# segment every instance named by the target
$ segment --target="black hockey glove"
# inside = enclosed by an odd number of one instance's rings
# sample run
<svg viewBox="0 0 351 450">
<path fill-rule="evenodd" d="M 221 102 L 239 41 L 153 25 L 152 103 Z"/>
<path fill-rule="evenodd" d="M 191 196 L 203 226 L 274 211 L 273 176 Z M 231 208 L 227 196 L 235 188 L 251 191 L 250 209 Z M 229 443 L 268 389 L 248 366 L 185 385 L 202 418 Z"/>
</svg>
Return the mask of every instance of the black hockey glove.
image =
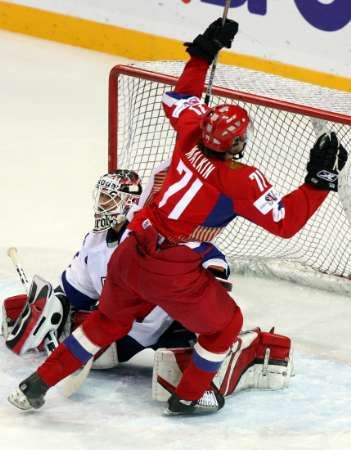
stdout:
<svg viewBox="0 0 351 450">
<path fill-rule="evenodd" d="M 345 165 L 348 157 L 348 154 L 344 147 L 340 144 L 335 133 L 331 132 L 332 133 L 326 133 L 320 136 L 313 147 L 310 151 L 310 159 L 307 165 L 307 175 L 305 179 L 305 182 L 319 189 L 337 191 L 338 189 L 338 175 Z"/>
<path fill-rule="evenodd" d="M 223 26 L 222 23 L 222 17 L 211 23 L 204 33 L 199 35 L 191 42 L 187 42 L 184 44 L 187 48 L 187 52 L 192 56 L 198 56 L 204 58 L 211 64 L 219 50 L 223 48 L 223 47 L 230 48 L 233 40 L 238 31 L 238 23 L 227 18 Z"/>
</svg>

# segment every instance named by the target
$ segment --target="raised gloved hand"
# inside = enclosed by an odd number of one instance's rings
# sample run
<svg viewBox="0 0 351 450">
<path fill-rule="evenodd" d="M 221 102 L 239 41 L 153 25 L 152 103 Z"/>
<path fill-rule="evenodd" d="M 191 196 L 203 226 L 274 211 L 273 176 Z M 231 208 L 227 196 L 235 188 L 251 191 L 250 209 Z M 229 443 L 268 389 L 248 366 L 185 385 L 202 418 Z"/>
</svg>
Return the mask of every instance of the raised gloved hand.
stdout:
<svg viewBox="0 0 351 450">
<path fill-rule="evenodd" d="M 239 26 L 238 23 L 230 19 L 226 19 L 224 23 L 222 18 L 218 18 L 218 19 L 209 25 L 203 34 L 203 36 L 209 39 L 214 40 L 219 42 L 217 43 L 223 47 L 230 48 L 233 40 L 238 31 Z"/>
<path fill-rule="evenodd" d="M 344 147 L 340 144 L 335 133 L 331 132 L 332 133 L 325 133 L 319 137 L 310 152 L 310 158 L 307 167 L 307 175 L 305 179 L 305 182 L 319 189 L 338 191 L 338 175 L 345 165 L 348 157 L 348 154 Z"/>
<path fill-rule="evenodd" d="M 211 64 L 219 50 L 223 48 L 223 47 L 230 48 L 233 40 L 238 31 L 239 26 L 237 22 L 226 18 L 224 25 L 222 18 L 218 18 L 217 20 L 210 24 L 203 34 L 198 35 L 192 42 L 187 42 L 184 44 L 187 48 L 187 52 L 192 56 L 199 56 L 207 60 Z"/>
</svg>

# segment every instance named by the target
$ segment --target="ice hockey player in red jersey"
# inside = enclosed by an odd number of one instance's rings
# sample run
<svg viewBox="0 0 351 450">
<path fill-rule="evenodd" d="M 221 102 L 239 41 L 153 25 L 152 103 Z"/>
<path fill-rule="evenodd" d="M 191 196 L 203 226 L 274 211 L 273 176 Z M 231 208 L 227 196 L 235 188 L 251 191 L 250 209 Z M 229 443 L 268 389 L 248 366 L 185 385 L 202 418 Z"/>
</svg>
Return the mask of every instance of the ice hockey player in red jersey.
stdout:
<svg viewBox="0 0 351 450">
<path fill-rule="evenodd" d="M 166 114 L 178 134 L 168 174 L 162 188 L 149 204 L 139 212 L 129 226 L 130 234 L 112 255 L 98 310 L 92 313 L 71 339 L 63 342 L 37 371 L 21 383 L 18 389 L 8 398 L 17 407 L 42 407 L 46 390 L 80 367 L 102 347 L 128 333 L 134 319 L 144 315 L 156 303 L 188 329 L 197 333 L 198 337 L 189 363 L 168 403 L 167 413 L 175 415 L 217 412 L 224 404 L 224 397 L 211 383 L 222 362 L 241 329 L 243 316 L 238 306 L 213 276 L 201 266 L 202 242 L 214 238 L 235 216 L 240 216 L 283 238 L 289 238 L 300 230 L 323 202 L 330 191 L 337 191 L 338 174 L 346 162 L 347 154 L 334 133 L 321 135 L 310 152 L 305 183 L 284 197 L 280 197 L 264 175 L 256 168 L 242 163 L 238 160 L 243 154 L 250 132 L 250 118 L 245 110 L 235 105 L 224 104 L 210 109 L 201 100 L 207 70 L 219 50 L 224 47 L 230 48 L 239 27 L 235 21 L 218 19 L 186 46 L 191 57 L 173 91 L 165 95 L 163 100 Z"/>
</svg>

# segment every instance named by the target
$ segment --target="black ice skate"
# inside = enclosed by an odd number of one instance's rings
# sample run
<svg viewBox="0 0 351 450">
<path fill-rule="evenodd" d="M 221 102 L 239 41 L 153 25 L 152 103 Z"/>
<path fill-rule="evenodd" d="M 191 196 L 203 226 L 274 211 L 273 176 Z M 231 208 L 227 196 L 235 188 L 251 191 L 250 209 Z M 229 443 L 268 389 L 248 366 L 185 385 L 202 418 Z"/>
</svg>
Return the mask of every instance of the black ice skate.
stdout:
<svg viewBox="0 0 351 450">
<path fill-rule="evenodd" d="M 171 396 L 168 401 L 168 407 L 165 411 L 165 415 L 183 415 L 204 414 L 208 414 L 216 412 L 224 406 L 225 401 L 223 396 L 219 392 L 210 390 L 212 391 L 206 391 L 200 399 L 191 401 L 180 399 L 174 392 Z"/>
<path fill-rule="evenodd" d="M 43 406 L 45 402 L 44 398 L 46 393 L 49 388 L 41 379 L 36 372 L 29 377 L 20 383 L 19 387 L 12 393 L 8 397 L 8 401 L 13 405 L 22 410 L 38 409 Z"/>
</svg>

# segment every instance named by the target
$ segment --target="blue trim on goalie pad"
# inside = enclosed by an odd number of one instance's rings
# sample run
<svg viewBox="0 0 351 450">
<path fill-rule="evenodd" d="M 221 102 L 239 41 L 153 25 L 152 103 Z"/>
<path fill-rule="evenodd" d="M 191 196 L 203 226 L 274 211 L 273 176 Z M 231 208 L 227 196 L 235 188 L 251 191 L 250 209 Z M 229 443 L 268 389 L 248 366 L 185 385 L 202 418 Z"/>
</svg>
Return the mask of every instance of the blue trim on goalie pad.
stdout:
<svg viewBox="0 0 351 450">
<path fill-rule="evenodd" d="M 86 363 L 93 355 L 85 350 L 76 338 L 72 335 L 69 335 L 63 342 L 64 345 L 70 350 L 73 355 L 83 363 Z"/>
<path fill-rule="evenodd" d="M 206 372 L 217 372 L 222 363 L 222 361 L 216 362 L 210 361 L 204 358 L 203 358 L 194 350 L 193 352 L 192 359 L 195 365 L 200 369 Z"/>
<path fill-rule="evenodd" d="M 93 299 L 79 291 L 69 283 L 66 277 L 66 271 L 64 271 L 61 276 L 63 289 L 71 305 L 75 308 L 79 310 L 85 310 L 89 311 L 96 305 L 97 299 Z"/>
</svg>

